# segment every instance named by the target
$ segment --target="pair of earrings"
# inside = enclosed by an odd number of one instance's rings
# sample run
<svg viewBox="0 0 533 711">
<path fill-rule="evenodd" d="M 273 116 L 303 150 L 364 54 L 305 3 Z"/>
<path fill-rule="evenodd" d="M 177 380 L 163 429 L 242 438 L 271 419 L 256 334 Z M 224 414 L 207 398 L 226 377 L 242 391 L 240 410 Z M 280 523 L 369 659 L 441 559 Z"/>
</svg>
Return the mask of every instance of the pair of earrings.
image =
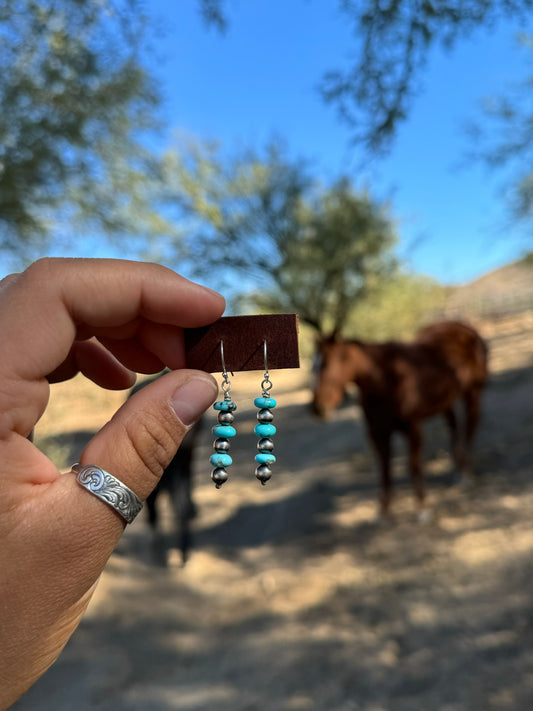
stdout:
<svg viewBox="0 0 533 711">
<path fill-rule="evenodd" d="M 223 341 L 221 339 L 222 382 L 221 386 L 224 396 L 223 400 L 217 401 L 213 407 L 218 413 L 218 424 L 211 429 L 217 438 L 213 444 L 214 454 L 210 457 L 210 461 L 214 468 L 210 476 L 218 489 L 229 478 L 226 468 L 232 464 L 232 459 L 228 452 L 230 448 L 230 441 L 236 434 L 236 430 L 233 426 L 234 420 L 234 413 L 237 407 L 230 394 L 231 386 L 224 359 Z M 272 409 L 276 407 L 276 400 L 269 395 L 273 385 L 269 375 L 267 360 L 267 344 L 264 340 L 264 353 L 265 371 L 261 385 L 262 395 L 254 399 L 254 404 L 259 410 L 257 414 L 258 423 L 253 430 L 259 439 L 257 443 L 258 454 L 254 457 L 257 463 L 255 470 L 255 477 L 264 485 L 271 478 L 272 472 L 269 465 L 275 462 L 276 458 L 272 453 L 274 444 L 271 438 L 276 432 L 276 427 L 272 424 L 273 416 Z"/>
</svg>

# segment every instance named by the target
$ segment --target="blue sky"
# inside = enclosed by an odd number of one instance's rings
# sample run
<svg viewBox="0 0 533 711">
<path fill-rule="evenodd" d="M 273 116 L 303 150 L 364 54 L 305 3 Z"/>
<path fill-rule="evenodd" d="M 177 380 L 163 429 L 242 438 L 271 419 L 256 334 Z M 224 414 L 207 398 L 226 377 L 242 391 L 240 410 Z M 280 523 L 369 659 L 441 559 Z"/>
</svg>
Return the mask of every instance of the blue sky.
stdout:
<svg viewBox="0 0 533 711">
<path fill-rule="evenodd" d="M 377 199 L 390 198 L 400 237 L 400 251 L 412 268 L 449 283 L 464 283 L 521 255 L 524 249 L 524 228 L 509 223 L 501 195 L 502 176 L 466 159 L 470 145 L 464 129 L 467 120 L 475 116 L 477 103 L 484 97 L 500 93 L 508 84 L 527 74 L 527 55 L 516 41 L 517 25 L 500 26 L 495 34 L 482 29 L 448 53 L 436 47 L 421 82 L 421 95 L 415 100 L 410 117 L 401 128 L 389 157 L 361 171 L 360 156 L 350 145 L 350 130 L 337 119 L 334 107 L 323 104 L 316 87 L 325 70 L 345 67 L 355 45 L 345 18 L 337 12 L 337 3 L 326 0 L 289 0 L 283 3 L 270 0 L 228 0 L 229 27 L 225 35 L 203 26 L 194 1 L 178 4 L 170 0 L 152 0 L 149 5 L 153 17 L 160 19 L 165 32 L 156 41 L 161 60 L 156 67 L 165 97 L 164 115 L 171 129 L 221 141 L 229 149 L 245 146 L 262 147 L 275 133 L 286 140 L 292 157 L 306 157 L 326 183 L 342 173 L 348 173 L 359 187 L 368 186 Z"/>
</svg>

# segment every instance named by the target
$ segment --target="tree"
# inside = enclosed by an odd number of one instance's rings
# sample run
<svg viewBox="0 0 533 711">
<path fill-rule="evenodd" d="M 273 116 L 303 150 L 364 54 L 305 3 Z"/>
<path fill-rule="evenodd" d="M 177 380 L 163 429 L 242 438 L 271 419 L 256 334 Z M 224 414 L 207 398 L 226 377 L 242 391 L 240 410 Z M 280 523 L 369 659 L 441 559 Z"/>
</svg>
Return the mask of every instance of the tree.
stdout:
<svg viewBox="0 0 533 711">
<path fill-rule="evenodd" d="M 288 160 L 279 142 L 268 146 L 265 160 L 251 152 L 237 159 L 224 159 L 215 145 L 202 149 L 197 145 L 184 157 L 173 156 L 174 182 L 180 204 L 192 217 L 190 248 L 193 261 L 209 273 L 217 275 L 217 285 L 225 276 L 235 285 L 238 281 L 241 293 L 248 290 L 254 302 L 269 310 L 297 310 L 301 319 L 323 334 L 326 330 L 342 330 L 353 305 L 371 286 L 393 270 L 395 263 L 391 250 L 396 238 L 385 206 L 371 199 L 368 194 L 356 192 L 346 178 L 339 179 L 330 189 L 319 186 L 309 178 L 305 163 Z"/>
<path fill-rule="evenodd" d="M 223 8 L 223 0 L 199 0 L 199 7 L 201 15 L 207 26 L 212 25 L 222 32 L 226 30 L 227 24 L 226 17 Z"/>
<path fill-rule="evenodd" d="M 383 206 L 374 201 L 365 193 L 356 193 L 347 178 L 340 178 L 330 189 L 323 189 L 313 201 L 303 205 L 299 217 L 299 224 L 292 239 L 281 245 L 279 262 L 274 273 L 275 291 L 269 295 L 256 295 L 256 301 L 274 310 L 297 310 L 301 319 L 312 326 L 322 335 L 328 332 L 342 332 L 354 306 L 395 270 L 396 263 L 390 251 L 396 240 L 391 222 Z"/>
<path fill-rule="evenodd" d="M 353 28 L 354 46 L 354 61 L 346 68 L 334 69 L 325 73 L 320 83 L 321 94 L 325 101 L 337 107 L 340 118 L 350 126 L 353 140 L 374 153 L 387 150 L 401 122 L 407 118 L 413 99 L 421 89 L 423 72 L 431 47 L 438 43 L 449 49 L 459 40 L 470 35 L 481 26 L 493 27 L 504 17 L 523 21 L 528 19 L 533 5 L 533 0 L 339 0 L 339 10 L 347 17 Z M 219 26 L 225 27 L 226 23 L 224 0 L 202 0 L 205 7 L 204 17 Z"/>
<path fill-rule="evenodd" d="M 407 340 L 414 338 L 418 329 L 437 319 L 443 311 L 449 289 L 431 278 L 424 275 L 407 272 L 400 268 L 397 273 L 359 300 L 351 311 L 345 330 L 347 334 L 366 340 L 379 342 L 392 339 Z"/>
<path fill-rule="evenodd" d="M 528 76 L 525 80 L 519 81 L 502 95 L 485 99 L 482 104 L 482 117 L 470 126 L 473 157 L 484 162 L 491 167 L 506 169 L 506 195 L 513 218 L 530 221 L 533 217 L 533 113 L 530 106 L 531 88 L 533 84 L 533 76 Z M 522 34 L 521 42 L 527 52 L 533 53 L 533 38 Z"/>
<path fill-rule="evenodd" d="M 431 46 L 439 42 L 448 49 L 459 39 L 468 36 L 481 26 L 495 26 L 504 16 L 526 19 L 533 6 L 532 0 L 342 0 L 341 7 L 351 20 L 358 43 L 355 62 L 348 69 L 332 71 L 325 75 L 322 84 L 322 94 L 325 100 L 334 103 L 338 108 L 340 115 L 352 127 L 354 139 L 373 151 L 386 150 L 400 122 L 406 119 L 413 99 L 420 89 L 420 80 Z"/>
<path fill-rule="evenodd" d="M 138 0 L 49 0 L 0 0 L 0 105 L 0 244 L 3 249 L 20 251 L 41 241 L 64 222 L 72 228 L 81 221 L 86 228 L 128 234 L 159 227 L 162 220 L 150 203 L 158 169 L 157 163 L 141 143 L 142 133 L 156 127 L 154 117 L 158 99 L 153 79 L 143 66 L 142 57 L 145 21 Z"/>
</svg>

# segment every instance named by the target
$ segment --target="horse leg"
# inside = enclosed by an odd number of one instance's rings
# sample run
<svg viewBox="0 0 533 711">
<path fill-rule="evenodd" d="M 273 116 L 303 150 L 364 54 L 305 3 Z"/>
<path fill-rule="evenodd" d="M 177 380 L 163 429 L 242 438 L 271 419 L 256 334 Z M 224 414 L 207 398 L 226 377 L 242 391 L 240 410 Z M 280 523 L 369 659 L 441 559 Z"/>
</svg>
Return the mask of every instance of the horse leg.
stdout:
<svg viewBox="0 0 533 711">
<path fill-rule="evenodd" d="M 465 458 L 465 449 L 459 428 L 456 413 L 453 407 L 451 407 L 443 413 L 450 433 L 450 444 L 452 457 L 455 469 L 459 472 L 463 471 Z"/>
<path fill-rule="evenodd" d="M 148 521 L 151 529 L 155 531 L 157 529 L 158 517 L 156 505 L 156 501 L 159 491 L 159 487 L 156 487 L 149 495 L 146 500 L 146 504 L 148 515 Z"/>
<path fill-rule="evenodd" d="M 388 518 L 392 493 L 391 464 L 391 442 L 392 432 L 387 430 L 369 428 L 370 437 L 373 442 L 379 465 L 381 477 L 381 502 L 380 515 L 384 518 Z"/>
<path fill-rule="evenodd" d="M 473 470 L 471 458 L 471 453 L 473 441 L 480 419 L 480 412 L 481 390 L 479 387 L 473 387 L 466 391 L 464 396 L 466 420 L 465 427 L 465 449 L 463 467 L 464 472 L 473 477 Z"/>
<path fill-rule="evenodd" d="M 185 564 L 192 544 L 192 538 L 190 526 L 190 521 L 197 514 L 192 499 L 192 472 L 190 466 L 190 458 L 188 457 L 173 473 L 171 492 L 171 496 L 175 520 L 178 536 L 178 545 L 182 558 L 182 563 Z"/>
<path fill-rule="evenodd" d="M 181 507 L 180 520 L 180 543 L 183 565 L 188 560 L 189 552 L 192 546 L 191 520 L 196 517 L 196 509 L 192 497 L 192 473 L 189 468 L 183 475 L 181 481 Z"/>
<path fill-rule="evenodd" d="M 409 448 L 409 460 L 411 477 L 418 508 L 422 519 L 426 517 L 425 506 L 425 488 L 421 461 L 422 447 L 422 432 L 420 422 L 414 422 L 410 424 L 406 434 Z"/>
</svg>

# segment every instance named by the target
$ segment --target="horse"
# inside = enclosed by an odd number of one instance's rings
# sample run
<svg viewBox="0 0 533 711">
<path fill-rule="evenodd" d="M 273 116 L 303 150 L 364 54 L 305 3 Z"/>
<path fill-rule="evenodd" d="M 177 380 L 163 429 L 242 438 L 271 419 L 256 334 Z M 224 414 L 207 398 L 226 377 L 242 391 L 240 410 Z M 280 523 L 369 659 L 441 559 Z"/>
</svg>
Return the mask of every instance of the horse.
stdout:
<svg viewBox="0 0 533 711">
<path fill-rule="evenodd" d="M 392 489 L 391 472 L 391 440 L 394 432 L 399 432 L 407 438 L 410 470 L 415 497 L 421 518 L 426 517 L 425 490 L 421 461 L 422 441 L 422 424 L 425 419 L 440 414 L 444 415 L 451 434 L 451 447 L 454 464 L 461 474 L 472 474 L 471 447 L 480 417 L 481 395 L 488 376 L 488 350 L 483 338 L 471 327 L 456 320 L 428 325 L 420 331 L 413 342 L 368 343 L 358 340 L 344 340 L 334 335 L 318 342 L 316 372 L 317 378 L 313 394 L 312 409 L 316 415 L 325 418 L 341 403 L 348 384 L 354 383 L 358 386 L 361 405 L 368 434 L 376 454 L 381 475 L 381 513 L 385 518 L 389 513 Z M 458 400 L 463 400 L 465 411 L 464 422 L 460 424 L 453 407 Z"/>
<path fill-rule="evenodd" d="M 197 509 L 193 499 L 193 469 L 194 453 L 202 427 L 202 418 L 186 434 L 174 457 L 164 471 L 158 483 L 146 500 L 146 505 L 149 525 L 153 532 L 157 531 L 159 519 L 157 501 L 161 492 L 166 491 L 170 498 L 177 534 L 176 544 L 181 556 L 183 565 L 187 562 L 192 543 L 191 524 L 197 513 Z M 158 378 L 160 374 L 136 384 L 130 391 L 128 397 Z"/>
</svg>

